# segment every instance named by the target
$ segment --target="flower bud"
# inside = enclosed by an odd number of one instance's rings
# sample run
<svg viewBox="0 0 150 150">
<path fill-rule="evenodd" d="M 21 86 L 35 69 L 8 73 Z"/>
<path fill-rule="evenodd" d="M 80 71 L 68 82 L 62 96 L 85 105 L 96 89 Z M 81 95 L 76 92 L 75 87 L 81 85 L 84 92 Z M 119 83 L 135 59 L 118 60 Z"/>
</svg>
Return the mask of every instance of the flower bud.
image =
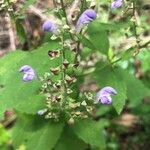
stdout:
<svg viewBox="0 0 150 150">
<path fill-rule="evenodd" d="M 63 63 L 64 67 L 67 68 L 68 68 L 69 64 L 69 62 L 65 59 Z"/>
<path fill-rule="evenodd" d="M 65 78 L 66 82 L 69 84 L 70 84 L 76 81 L 76 78 L 75 77 L 71 77 L 67 75 Z"/>
<path fill-rule="evenodd" d="M 70 118 L 67 123 L 70 125 L 74 125 L 74 121 L 75 122 L 73 118 Z"/>
<path fill-rule="evenodd" d="M 42 27 L 44 31 L 51 32 L 56 32 L 57 29 L 56 26 L 52 21 L 48 20 L 44 22 Z"/>
<path fill-rule="evenodd" d="M 59 51 L 51 50 L 49 50 L 48 53 L 49 57 L 52 58 L 59 57 L 59 53 L 60 55 Z"/>
<path fill-rule="evenodd" d="M 114 0 L 111 5 L 111 8 L 114 9 L 121 7 L 123 3 L 122 0 Z"/>
<path fill-rule="evenodd" d="M 81 32 L 80 31 L 84 25 L 88 24 L 94 20 L 95 20 L 97 16 L 96 12 L 92 9 L 88 9 L 84 11 L 79 18 L 77 22 L 76 29 L 77 32 Z"/>
<path fill-rule="evenodd" d="M 54 68 L 50 68 L 50 70 L 54 75 L 58 75 L 60 71 L 60 68 L 58 67 Z"/>
</svg>

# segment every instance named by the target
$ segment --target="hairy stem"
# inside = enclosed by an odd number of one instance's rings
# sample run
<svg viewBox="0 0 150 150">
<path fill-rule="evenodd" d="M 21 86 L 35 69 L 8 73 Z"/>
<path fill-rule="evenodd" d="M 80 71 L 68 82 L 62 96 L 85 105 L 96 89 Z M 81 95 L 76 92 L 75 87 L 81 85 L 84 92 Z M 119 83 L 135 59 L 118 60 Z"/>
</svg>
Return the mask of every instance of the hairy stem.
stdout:
<svg viewBox="0 0 150 150">
<path fill-rule="evenodd" d="M 64 37 L 62 36 L 61 38 L 62 48 L 60 52 L 61 52 L 61 56 L 62 58 L 61 65 L 62 77 L 61 81 L 62 79 L 62 97 L 63 95 L 62 99 L 63 99 L 62 105 L 65 105 L 67 90 L 67 88 L 65 80 L 66 73 L 66 69 L 64 67 L 63 63 L 65 59 L 65 55 L 64 44 Z"/>
<path fill-rule="evenodd" d="M 63 11 L 64 15 L 66 19 L 66 24 L 69 25 L 66 12 L 64 2 L 63 0 L 60 0 L 61 4 L 61 7 Z"/>
</svg>

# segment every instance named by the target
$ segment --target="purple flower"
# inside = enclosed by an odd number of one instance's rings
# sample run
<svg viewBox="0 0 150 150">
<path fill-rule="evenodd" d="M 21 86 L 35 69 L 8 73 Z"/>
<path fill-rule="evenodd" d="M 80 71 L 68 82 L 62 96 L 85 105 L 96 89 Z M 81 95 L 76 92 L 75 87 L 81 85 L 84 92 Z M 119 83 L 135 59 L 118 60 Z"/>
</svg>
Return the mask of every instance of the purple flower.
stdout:
<svg viewBox="0 0 150 150">
<path fill-rule="evenodd" d="M 79 32 L 80 32 L 81 28 L 85 25 L 91 22 L 96 19 L 97 15 L 95 11 L 92 9 L 88 9 L 84 11 L 79 18 L 76 25 L 76 31 Z"/>
<path fill-rule="evenodd" d="M 114 9 L 121 7 L 123 3 L 122 0 L 114 0 L 111 5 L 111 8 Z"/>
<path fill-rule="evenodd" d="M 96 97 L 96 101 L 99 101 L 103 104 L 111 104 L 112 102 L 111 94 L 112 95 L 116 95 L 117 93 L 115 89 L 109 86 L 107 86 L 103 88 L 98 92 L 97 91 Z"/>
<path fill-rule="evenodd" d="M 52 21 L 48 20 L 44 22 L 42 27 L 44 31 L 51 32 L 56 32 L 57 28 L 56 26 Z"/>
<path fill-rule="evenodd" d="M 23 72 L 24 73 L 23 80 L 24 81 L 30 81 L 36 78 L 36 75 L 34 70 L 31 66 L 27 65 L 22 66 L 19 70 L 19 72 Z"/>
</svg>

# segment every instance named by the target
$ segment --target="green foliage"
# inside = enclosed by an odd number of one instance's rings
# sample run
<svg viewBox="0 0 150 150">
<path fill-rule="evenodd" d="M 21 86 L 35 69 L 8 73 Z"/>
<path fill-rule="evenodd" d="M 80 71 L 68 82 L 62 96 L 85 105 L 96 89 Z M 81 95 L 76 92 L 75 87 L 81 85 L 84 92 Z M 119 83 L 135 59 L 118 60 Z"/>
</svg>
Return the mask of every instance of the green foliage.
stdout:
<svg viewBox="0 0 150 150">
<path fill-rule="evenodd" d="M 141 101 L 144 97 L 149 96 L 150 96 L 150 90 L 146 87 L 145 86 L 142 82 L 131 75 L 126 71 L 122 70 L 122 75 L 124 76 L 124 80 L 126 84 L 127 88 L 127 96 L 130 101 L 129 106 L 133 107 L 137 106 L 141 103 L 143 102 Z"/>
<path fill-rule="evenodd" d="M 83 18 L 83 24 L 87 22 L 87 26 L 84 25 L 80 33 L 73 32 L 72 28 L 69 24 L 66 16 L 66 11 L 64 6 L 71 6 L 71 1 L 65 1 L 61 0 L 58 8 L 54 12 L 60 20 L 59 28 L 57 33 L 51 32 L 46 33 L 41 47 L 33 50 L 25 51 L 17 50 L 8 54 L 0 59 L 0 119 L 5 111 L 11 108 L 15 109 L 14 116 L 17 116 L 12 132 L 12 145 L 13 149 L 22 150 L 77 150 L 75 149 L 83 150 L 88 149 L 95 150 L 116 149 L 122 149 L 113 142 L 118 140 L 117 134 L 112 130 L 115 128 L 114 121 L 114 117 L 123 112 L 124 107 L 132 109 L 132 112 L 138 115 L 142 118 L 142 123 L 146 124 L 145 131 L 149 133 L 148 125 L 150 120 L 146 117 L 149 112 L 149 107 L 142 103 L 145 96 L 150 96 L 150 90 L 147 88 L 150 84 L 145 82 L 150 81 L 145 77 L 150 70 L 149 51 L 145 47 L 145 51 L 136 51 L 136 48 L 148 46 L 149 42 L 143 46 L 141 41 L 137 41 L 140 32 L 143 33 L 142 27 L 138 27 L 139 23 L 130 18 L 136 18 L 134 15 L 136 9 L 134 1 L 123 1 L 125 7 L 114 10 L 110 9 L 109 14 L 105 15 L 101 18 L 102 12 L 101 9 L 105 10 L 105 5 L 110 4 L 104 0 L 102 3 L 97 1 L 95 8 L 99 8 L 99 4 L 105 4 L 97 10 L 101 13 L 95 21 L 88 13 Z M 35 0 L 27 0 L 23 8 L 17 12 L 12 13 L 12 18 L 16 25 L 17 34 L 22 44 L 26 41 L 30 43 L 25 31 L 25 26 L 22 25 L 22 20 L 26 18 L 25 12 L 30 5 L 34 4 Z M 123 61 L 135 60 L 132 57 L 135 52 L 140 55 L 137 58 L 143 61 L 141 68 L 144 73 L 143 82 L 133 76 L 129 70 L 125 70 L 120 67 Z M 117 91 L 117 95 L 112 95 L 112 105 L 103 105 L 99 102 L 98 104 L 94 104 L 96 91 L 107 86 L 111 86 Z M 113 34 L 124 36 L 122 39 L 134 36 L 137 43 L 126 50 L 120 45 L 118 46 L 117 38 L 114 45 L 110 43 L 113 39 Z M 29 65 L 35 70 L 37 77 L 35 80 L 25 82 L 22 80 L 23 74 L 18 71 L 24 65 Z M 10 141 L 10 135 L 0 123 L 0 149 L 8 149 L 2 146 Z M 89 7 L 90 8 L 89 2 L 81 3 L 81 11 Z M 130 10 L 127 4 L 132 3 L 133 8 L 131 17 L 127 17 Z M 5 118 L 2 122 L 9 121 L 9 114 L 5 114 Z M 3 7 L 6 9 L 11 7 L 9 1 Z M 89 82 L 89 86 L 82 85 L 83 81 Z M 131 67 L 132 72 L 135 72 L 137 68 Z M 109 137 L 113 137 L 108 144 Z M 53 11 L 45 11 L 48 13 L 53 13 Z M 91 82 L 95 85 L 91 86 Z M 56 40 L 51 40 L 56 37 Z M 49 39 L 51 35 L 53 38 Z M 104 23 L 101 19 L 105 20 Z M 143 84 L 146 83 L 147 87 Z M 115 108 L 116 112 L 112 109 Z M 123 18 L 125 21 L 121 21 Z"/>
<path fill-rule="evenodd" d="M 8 142 L 10 139 L 10 135 L 8 131 L 1 125 L 3 124 L 0 124 L 0 149 L 1 149 L 3 145 L 4 147 L 4 144 L 8 143 Z"/>
<path fill-rule="evenodd" d="M 131 75 L 126 71 L 120 68 L 114 68 L 107 66 L 101 69 L 101 65 L 99 64 L 98 63 L 95 71 L 94 74 L 95 79 L 100 87 L 106 86 L 110 86 L 114 87 L 117 91 L 118 94 L 115 96 L 113 96 L 113 105 L 116 110 L 118 114 L 120 114 L 125 104 L 125 100 L 128 99 L 130 100 L 130 104 L 131 106 L 135 106 L 138 105 L 145 96 L 149 96 L 150 92 L 150 90 L 145 87 L 142 82 L 137 79 Z"/>
<path fill-rule="evenodd" d="M 106 55 L 108 54 L 109 46 L 108 32 L 106 30 L 101 24 L 101 23 L 97 21 L 94 21 L 89 25 L 88 29 L 88 33 L 90 42 L 95 46 L 96 50 L 97 50 Z"/>
<path fill-rule="evenodd" d="M 86 143 L 91 145 L 95 147 L 97 147 L 101 149 L 105 149 L 106 145 L 105 144 L 105 137 L 106 139 L 104 132 L 105 134 L 104 129 L 104 127 L 108 126 L 108 122 L 106 120 L 102 120 L 98 122 L 90 120 L 82 120 L 84 121 L 77 122 L 73 128 L 74 128 L 74 131 L 78 137 L 84 141 Z"/>
<path fill-rule="evenodd" d="M 87 148 L 87 144 L 86 144 L 75 135 L 72 129 L 72 127 L 70 127 L 67 125 L 64 130 L 57 144 L 56 145 L 55 150 L 76 150 L 78 146 L 78 149 L 81 150 L 82 150 Z"/>
<path fill-rule="evenodd" d="M 17 122 L 13 130 L 13 135 L 12 133 L 13 139 L 13 144 L 16 150 L 20 145 L 25 145 L 26 148 L 30 150 L 39 150 L 43 149 L 46 150 L 50 150 L 54 148 L 63 130 L 64 124 L 62 123 L 56 123 L 49 121 L 45 121 L 45 119 L 43 119 L 37 116 L 23 114 L 19 114 L 18 117 Z"/>
<path fill-rule="evenodd" d="M 58 44 L 54 42 L 50 42 L 52 43 L 42 45 L 42 47 L 30 52 L 24 52 L 17 50 L 19 51 L 12 52 L 5 57 L 0 60 L 1 67 L 0 72 L 0 85 L 2 85 L 2 88 L 0 89 L 1 105 L 0 112 L 0 116 L 2 116 L 3 112 L 8 109 L 10 108 L 14 108 L 21 111 L 21 112 L 32 113 L 36 113 L 40 108 L 41 110 L 44 106 L 44 100 L 45 98 L 40 93 L 41 84 L 38 79 L 27 83 L 22 81 L 22 76 L 23 76 L 19 71 L 20 67 L 26 64 L 30 65 L 31 66 L 36 70 L 38 78 L 48 71 L 50 67 L 54 67 L 60 62 L 59 58 L 54 61 L 51 61 L 48 56 L 48 51 L 51 49 L 55 49 L 60 48 Z"/>
<path fill-rule="evenodd" d="M 114 68 L 114 69 L 108 66 L 109 67 L 104 67 L 104 68 L 99 70 L 99 65 L 97 64 L 96 70 L 94 74 L 95 78 L 95 79 L 97 83 L 101 88 L 105 86 L 111 86 L 116 89 L 117 93 L 118 93 L 117 95 L 113 97 L 113 105 L 116 110 L 118 114 L 120 114 L 125 104 L 125 101 L 127 97 L 126 96 L 126 86 L 123 80 L 123 77 L 119 70 Z"/>
</svg>

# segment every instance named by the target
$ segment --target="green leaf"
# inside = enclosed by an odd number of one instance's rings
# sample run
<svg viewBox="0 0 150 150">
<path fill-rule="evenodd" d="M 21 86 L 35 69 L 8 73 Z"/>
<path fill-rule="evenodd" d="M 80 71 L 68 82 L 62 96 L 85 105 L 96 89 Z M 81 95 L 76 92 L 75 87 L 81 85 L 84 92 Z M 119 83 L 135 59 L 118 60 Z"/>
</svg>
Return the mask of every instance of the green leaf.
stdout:
<svg viewBox="0 0 150 150">
<path fill-rule="evenodd" d="M 106 139 L 104 132 L 104 126 L 105 128 L 108 124 L 108 122 L 104 120 L 98 122 L 90 120 L 81 120 L 74 125 L 73 129 L 77 136 L 81 139 L 86 143 L 99 148 L 101 149 L 105 149 L 106 145 L 105 144 L 105 137 Z"/>
<path fill-rule="evenodd" d="M 125 101 L 127 97 L 126 96 L 126 85 L 123 79 L 123 77 L 122 73 L 119 69 L 115 68 L 114 69 L 108 66 L 105 67 L 101 69 L 97 69 L 99 68 L 99 64 L 97 64 L 96 68 L 97 68 L 95 72 L 94 71 L 94 76 L 97 83 L 100 87 L 101 88 L 105 87 L 106 86 L 110 86 L 117 90 L 117 95 L 113 96 L 112 97 L 113 101 L 113 105 L 116 110 L 118 114 L 120 114 L 125 104 Z"/>
<path fill-rule="evenodd" d="M 5 143 L 6 145 L 10 139 L 10 135 L 8 131 L 1 125 L 3 124 L 0 124 L 0 149 L 2 145 L 3 147 Z"/>
<path fill-rule="evenodd" d="M 79 41 L 84 45 L 82 46 L 87 47 L 91 49 L 91 50 L 95 50 L 96 48 L 90 40 L 86 37 L 82 35 L 78 35 Z"/>
<path fill-rule="evenodd" d="M 132 57 L 130 56 L 133 56 L 134 52 L 134 48 L 130 48 L 125 51 L 121 53 L 121 56 L 122 60 L 128 60 Z"/>
<path fill-rule="evenodd" d="M 141 81 L 137 79 L 132 75 L 127 72 L 127 71 L 120 68 L 112 68 L 108 66 L 105 67 L 101 69 L 99 69 L 99 67 L 101 68 L 101 65 L 97 64 L 96 70 L 94 74 L 96 80 L 98 85 L 100 85 L 101 88 L 105 86 L 111 86 L 116 89 L 118 94 L 116 96 L 112 96 L 113 101 L 113 105 L 118 113 L 119 114 L 123 108 L 123 107 L 125 103 L 125 99 L 129 99 L 129 105 L 130 107 L 134 107 L 140 104 L 141 103 L 143 98 L 147 96 L 150 96 L 150 90 L 146 87 L 144 85 Z"/>
<path fill-rule="evenodd" d="M 124 79 L 127 87 L 127 96 L 130 101 L 129 104 L 130 107 L 134 107 L 140 104 L 141 103 L 143 98 L 147 96 L 150 96 L 150 89 L 149 89 L 146 87 L 145 86 L 141 81 L 137 79 L 132 75 L 127 72 L 128 71 L 122 70 L 122 74 L 124 75 Z"/>
<path fill-rule="evenodd" d="M 129 26 L 129 24 L 131 24 L 129 21 L 125 22 L 117 22 L 109 23 L 105 23 L 99 22 L 97 21 L 99 25 L 99 27 L 105 29 L 107 31 L 117 31 L 121 29 L 128 28 Z"/>
<path fill-rule="evenodd" d="M 101 26 L 100 22 L 96 21 L 95 21 L 91 23 L 90 23 L 88 27 L 88 33 L 90 42 L 93 44 L 96 49 L 97 50 L 98 50 L 102 53 L 106 55 L 108 54 L 109 46 L 108 32 L 105 30 L 106 29 L 102 27 L 104 26 Z"/>
<path fill-rule="evenodd" d="M 48 50 L 53 49 L 55 49 L 60 48 L 59 47 L 58 43 L 52 42 L 50 43 L 44 44 L 43 46 L 31 52 L 27 52 L 19 51 L 12 52 L 0 59 L 0 89 L 0 95 L 1 99 L 0 104 L 1 105 L 0 110 L 0 116 L 2 117 L 3 112 L 7 109 L 12 108 L 14 108 L 22 112 L 29 113 L 35 113 L 40 109 L 44 107 L 44 96 L 40 94 L 40 92 L 41 84 L 39 80 L 35 80 L 28 82 L 26 82 L 22 81 L 23 74 L 19 73 L 19 71 L 20 67 L 24 65 L 28 65 L 32 66 L 35 70 L 38 76 L 42 76 L 45 72 L 48 72 L 50 67 L 54 67 L 59 65 L 61 61 L 60 58 L 54 59 L 56 60 L 51 61 L 48 56 Z"/>
<path fill-rule="evenodd" d="M 70 127 L 66 126 L 66 128 L 65 128 L 63 133 L 62 133 L 61 137 L 58 142 L 55 148 L 55 150 L 78 150 L 76 149 L 80 150 L 83 150 L 87 148 L 87 144 L 86 144 L 76 136 L 72 129 Z"/>
<path fill-rule="evenodd" d="M 103 105 L 101 106 L 97 109 L 96 114 L 98 116 L 102 116 L 106 114 L 108 114 L 108 113 L 110 109 L 110 107 L 108 106 Z"/>
<path fill-rule="evenodd" d="M 36 116 L 21 114 L 19 114 L 18 117 L 17 122 L 14 128 L 13 127 L 12 135 L 13 145 L 15 148 L 15 149 L 19 147 L 21 145 L 25 145 L 26 147 L 26 149 L 33 150 L 50 150 L 54 148 L 57 142 L 60 137 L 63 130 L 64 124 L 62 123 L 56 123 L 40 118 L 40 116 Z"/>
</svg>

